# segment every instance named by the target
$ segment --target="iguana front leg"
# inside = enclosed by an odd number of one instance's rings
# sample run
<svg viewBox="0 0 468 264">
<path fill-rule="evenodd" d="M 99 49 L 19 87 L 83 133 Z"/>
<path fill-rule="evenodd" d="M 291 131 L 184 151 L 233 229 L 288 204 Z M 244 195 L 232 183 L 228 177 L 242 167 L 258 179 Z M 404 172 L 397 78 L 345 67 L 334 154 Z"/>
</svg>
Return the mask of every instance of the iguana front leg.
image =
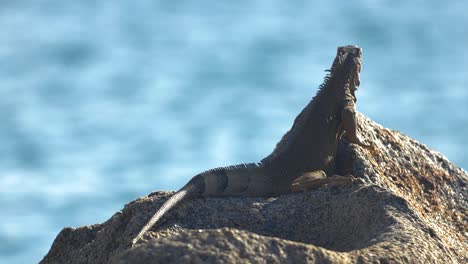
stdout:
<svg viewBox="0 0 468 264">
<path fill-rule="evenodd" d="M 369 149 L 373 149 L 373 146 L 368 144 L 363 143 L 358 137 L 357 134 L 357 123 L 355 111 L 354 104 L 353 102 L 349 102 L 343 109 L 341 113 L 341 126 L 344 131 L 344 138 L 345 136 L 349 141 L 362 147 Z"/>
<path fill-rule="evenodd" d="M 291 185 L 291 192 L 298 192 L 307 191 L 318 188 L 325 185 L 330 186 L 335 186 L 343 184 L 347 184 L 352 183 L 358 179 L 350 175 L 344 176 L 334 175 L 330 177 L 327 177 L 324 171 L 320 170 L 319 171 L 315 171 L 302 174 L 302 175 L 294 180 Z"/>
</svg>

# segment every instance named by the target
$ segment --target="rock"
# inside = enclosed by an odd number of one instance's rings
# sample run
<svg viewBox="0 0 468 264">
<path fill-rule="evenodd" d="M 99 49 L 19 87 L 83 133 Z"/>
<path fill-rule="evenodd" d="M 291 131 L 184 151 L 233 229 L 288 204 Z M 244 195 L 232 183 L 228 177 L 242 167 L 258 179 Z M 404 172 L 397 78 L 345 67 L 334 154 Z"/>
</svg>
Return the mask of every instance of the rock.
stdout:
<svg viewBox="0 0 468 264">
<path fill-rule="evenodd" d="M 104 223 L 77 228 L 66 228 L 61 231 L 41 263 L 234 263 L 242 262 L 259 263 L 368 263 L 467 263 L 468 219 L 468 195 L 467 191 L 468 173 L 448 161 L 445 157 L 399 132 L 386 129 L 359 113 L 360 135 L 365 141 L 374 143 L 375 151 L 369 151 L 348 143 L 344 139 L 340 144 L 337 159 L 337 171 L 342 175 L 351 174 L 364 180 L 360 183 L 322 188 L 301 194 L 293 194 L 272 198 L 208 198 L 192 200 L 169 212 L 161 223 L 146 234 L 145 239 L 132 249 L 130 242 L 152 215 L 174 192 L 157 192 L 131 202 Z"/>
</svg>

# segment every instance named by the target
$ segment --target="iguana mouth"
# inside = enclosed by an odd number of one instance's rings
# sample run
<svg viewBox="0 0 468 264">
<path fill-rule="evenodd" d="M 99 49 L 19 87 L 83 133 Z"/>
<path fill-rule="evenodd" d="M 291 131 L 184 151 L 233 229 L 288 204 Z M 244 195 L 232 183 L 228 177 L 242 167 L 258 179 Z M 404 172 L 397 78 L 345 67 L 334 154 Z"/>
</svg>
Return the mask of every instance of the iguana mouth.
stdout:
<svg viewBox="0 0 468 264">
<path fill-rule="evenodd" d="M 359 48 L 355 48 L 359 51 L 353 53 L 354 57 L 349 59 L 351 59 L 351 61 L 349 67 L 349 82 L 350 90 L 354 92 L 355 91 L 357 90 L 360 85 L 360 79 L 361 63 L 361 59 L 360 55 L 361 53 Z M 352 55 L 347 55 L 350 56 Z"/>
<path fill-rule="evenodd" d="M 356 60 L 356 68 L 357 66 L 356 72 L 354 76 L 354 85 L 356 91 L 360 85 L 360 79 L 361 65 L 361 61 L 360 57 L 354 59 Z"/>
<path fill-rule="evenodd" d="M 358 70 L 354 75 L 352 79 L 353 79 L 353 83 L 354 89 L 352 90 L 357 90 L 360 85 L 360 73 Z"/>
</svg>

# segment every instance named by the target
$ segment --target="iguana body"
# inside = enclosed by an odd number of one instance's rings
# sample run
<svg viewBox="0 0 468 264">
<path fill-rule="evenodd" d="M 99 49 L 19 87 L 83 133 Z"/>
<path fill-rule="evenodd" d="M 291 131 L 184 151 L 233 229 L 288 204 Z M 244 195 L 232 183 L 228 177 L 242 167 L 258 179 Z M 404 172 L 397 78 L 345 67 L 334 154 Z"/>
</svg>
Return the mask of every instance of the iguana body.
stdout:
<svg viewBox="0 0 468 264">
<path fill-rule="evenodd" d="M 356 133 L 355 104 L 356 99 L 354 93 L 359 85 L 359 76 L 361 65 L 361 49 L 355 46 L 338 47 L 337 55 L 329 72 L 316 95 L 296 118 L 292 127 L 283 137 L 273 152 L 259 163 L 253 163 L 217 168 L 198 174 L 164 204 L 143 228 L 133 241 L 135 243 L 169 210 L 184 199 L 203 196 L 275 196 L 307 189 L 317 184 L 330 183 L 344 181 L 345 177 L 337 177 L 325 178 L 334 174 L 335 160 L 339 139 L 344 135 L 352 142 L 365 147 L 370 147 L 359 140 Z"/>
</svg>

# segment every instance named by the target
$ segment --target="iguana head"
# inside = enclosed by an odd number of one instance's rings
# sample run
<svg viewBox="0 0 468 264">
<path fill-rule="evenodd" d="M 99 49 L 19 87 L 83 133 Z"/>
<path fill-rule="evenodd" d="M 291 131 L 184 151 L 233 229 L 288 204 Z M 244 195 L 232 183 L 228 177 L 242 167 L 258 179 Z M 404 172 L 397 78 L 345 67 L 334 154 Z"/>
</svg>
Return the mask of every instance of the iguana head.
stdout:
<svg viewBox="0 0 468 264">
<path fill-rule="evenodd" d="M 343 80 L 353 96 L 355 100 L 354 92 L 356 91 L 360 84 L 360 80 L 359 76 L 361 69 L 361 60 L 362 50 L 357 46 L 350 45 L 346 46 L 338 47 L 337 51 L 337 55 L 333 63 L 332 67 L 330 71 L 332 75 L 338 76 L 342 76 Z"/>
</svg>

